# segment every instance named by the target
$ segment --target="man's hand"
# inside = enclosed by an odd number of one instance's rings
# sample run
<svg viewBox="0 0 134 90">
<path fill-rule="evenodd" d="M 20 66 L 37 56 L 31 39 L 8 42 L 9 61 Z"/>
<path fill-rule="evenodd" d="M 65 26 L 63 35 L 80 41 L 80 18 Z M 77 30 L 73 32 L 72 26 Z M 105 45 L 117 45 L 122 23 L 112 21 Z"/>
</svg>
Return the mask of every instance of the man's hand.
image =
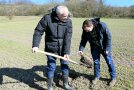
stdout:
<svg viewBox="0 0 134 90">
<path fill-rule="evenodd" d="M 112 52 L 109 51 L 104 51 L 104 54 L 108 55 Z"/>
<path fill-rule="evenodd" d="M 64 58 L 67 58 L 64 60 L 69 60 L 69 56 L 70 55 L 66 54 L 65 53 Z"/>
<path fill-rule="evenodd" d="M 38 51 L 38 47 L 33 47 L 32 49 L 32 53 L 37 53 Z"/>
<path fill-rule="evenodd" d="M 108 56 L 109 51 L 105 51 L 105 52 Z"/>
<path fill-rule="evenodd" d="M 83 52 L 82 51 L 78 51 L 78 55 L 83 55 Z"/>
</svg>

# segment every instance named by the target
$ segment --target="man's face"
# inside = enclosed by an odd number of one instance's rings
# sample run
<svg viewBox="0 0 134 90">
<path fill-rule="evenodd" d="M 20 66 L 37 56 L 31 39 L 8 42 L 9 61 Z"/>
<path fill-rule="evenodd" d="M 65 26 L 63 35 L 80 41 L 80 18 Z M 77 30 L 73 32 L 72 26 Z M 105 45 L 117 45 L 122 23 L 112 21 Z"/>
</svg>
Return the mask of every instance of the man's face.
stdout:
<svg viewBox="0 0 134 90">
<path fill-rule="evenodd" d="M 87 32 L 91 32 L 92 31 L 94 26 L 93 25 L 93 24 L 89 25 L 85 25 L 84 27 L 84 30 Z"/>
<path fill-rule="evenodd" d="M 62 13 L 64 14 L 59 14 L 57 15 L 60 21 L 64 21 L 63 22 L 67 20 L 68 16 L 68 14 L 66 13 Z"/>
</svg>

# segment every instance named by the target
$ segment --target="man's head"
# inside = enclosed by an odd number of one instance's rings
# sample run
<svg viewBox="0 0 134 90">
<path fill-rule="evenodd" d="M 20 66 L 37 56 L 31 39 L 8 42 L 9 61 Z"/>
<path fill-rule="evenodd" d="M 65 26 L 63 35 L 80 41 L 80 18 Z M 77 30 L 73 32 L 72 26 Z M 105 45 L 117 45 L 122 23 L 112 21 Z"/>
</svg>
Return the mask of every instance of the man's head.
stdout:
<svg viewBox="0 0 134 90">
<path fill-rule="evenodd" d="M 87 19 L 87 21 L 86 19 L 83 23 L 82 29 L 86 31 L 87 32 L 91 32 L 93 30 L 94 26 L 92 20 Z"/>
<path fill-rule="evenodd" d="M 57 6 L 56 11 L 57 17 L 58 15 L 59 20 L 64 22 L 68 17 L 69 13 L 68 8 L 65 6 L 64 6 L 60 5 L 62 6 Z"/>
</svg>

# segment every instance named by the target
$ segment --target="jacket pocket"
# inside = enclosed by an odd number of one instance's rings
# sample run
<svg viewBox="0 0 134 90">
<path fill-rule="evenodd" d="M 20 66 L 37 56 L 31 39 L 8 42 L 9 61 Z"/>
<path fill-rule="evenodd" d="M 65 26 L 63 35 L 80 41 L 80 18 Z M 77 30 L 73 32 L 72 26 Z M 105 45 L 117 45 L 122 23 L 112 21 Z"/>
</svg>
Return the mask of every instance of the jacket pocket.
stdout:
<svg viewBox="0 0 134 90">
<path fill-rule="evenodd" d="M 45 47 L 45 51 L 53 53 L 57 53 L 58 51 L 58 46 L 51 45 L 47 44 Z"/>
</svg>

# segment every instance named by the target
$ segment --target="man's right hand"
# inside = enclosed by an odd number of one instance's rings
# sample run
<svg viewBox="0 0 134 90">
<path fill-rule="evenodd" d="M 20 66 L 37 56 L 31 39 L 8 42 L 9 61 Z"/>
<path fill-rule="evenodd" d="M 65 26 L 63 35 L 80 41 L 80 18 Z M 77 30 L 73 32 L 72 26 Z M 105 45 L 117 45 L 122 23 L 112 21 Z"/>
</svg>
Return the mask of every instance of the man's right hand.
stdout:
<svg viewBox="0 0 134 90">
<path fill-rule="evenodd" d="M 83 51 L 78 51 L 78 55 L 82 55 L 83 53 Z"/>
<path fill-rule="evenodd" d="M 32 53 L 37 53 L 39 48 L 37 47 L 33 47 L 32 49 Z"/>
</svg>

